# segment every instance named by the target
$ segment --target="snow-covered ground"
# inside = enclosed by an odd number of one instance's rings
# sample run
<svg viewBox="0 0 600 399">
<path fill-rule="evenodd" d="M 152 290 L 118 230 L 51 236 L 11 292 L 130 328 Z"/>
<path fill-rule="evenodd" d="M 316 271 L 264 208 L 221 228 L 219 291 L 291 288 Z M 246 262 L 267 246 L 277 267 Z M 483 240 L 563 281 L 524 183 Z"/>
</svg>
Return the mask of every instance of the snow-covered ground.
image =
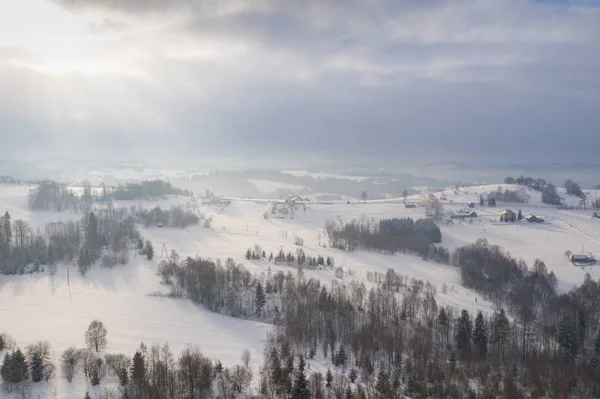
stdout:
<svg viewBox="0 0 600 399">
<path fill-rule="evenodd" d="M 149 262 L 139 257 L 131 259 L 131 264 L 110 269 L 93 268 L 83 279 L 71 265 L 70 288 L 66 283 L 67 266 L 61 267 L 56 275 L 0 276 L 0 325 L 23 345 L 42 339 L 50 340 L 57 354 L 69 345 L 83 346 L 83 334 L 91 319 L 101 319 L 108 328 L 108 352 L 132 353 L 140 343 L 168 342 L 176 354 L 188 343 L 198 345 L 208 357 L 221 359 L 225 365 L 238 363 L 243 348 L 251 349 L 254 368 L 261 363 L 264 337 L 270 326 L 259 322 L 238 320 L 212 313 L 186 300 L 149 297 L 148 293 L 166 290 L 156 275 L 156 265 L 160 261 L 163 242 L 169 251 L 174 249 L 182 256 L 200 256 L 214 259 L 231 257 L 256 273 L 279 270 L 295 272 L 293 268 L 275 265 L 264 260 L 246 260 L 244 256 L 248 247 L 259 245 L 267 252 L 296 251 L 295 237 L 302 237 L 306 255 L 334 256 L 336 266 L 344 268 L 344 280 L 358 279 L 367 283 L 367 272 L 385 272 L 389 267 L 401 275 L 425 281 L 437 286 L 437 303 L 472 310 L 480 309 L 491 314 L 493 306 L 474 292 L 461 286 L 458 272 L 454 267 L 429 263 L 413 256 L 401 255 L 391 256 L 363 251 L 347 252 L 322 247 L 327 241 L 323 227 L 328 217 L 346 221 L 363 218 L 424 217 L 424 208 L 405 208 L 400 197 L 396 199 L 358 202 L 335 201 L 329 204 L 311 204 L 306 211 L 298 210 L 293 219 L 263 218 L 272 204 L 267 200 L 235 200 L 225 209 L 203 205 L 198 210 L 212 218 L 212 229 L 197 226 L 181 229 L 139 227 L 143 236 L 154 242 L 156 260 Z M 600 254 L 600 219 L 591 219 L 592 210 L 561 210 L 541 203 L 539 193 L 528 190 L 529 204 L 499 205 L 495 208 L 479 207 L 479 195 L 497 190 L 498 184 L 434 193 L 439 197 L 445 196 L 444 209 L 455 213 L 472 200 L 479 218 L 442 225 L 443 245 L 451 249 L 484 238 L 532 264 L 535 258 L 541 258 L 556 275 L 561 289 L 566 290 L 583 281 L 585 273 L 590 273 L 594 279 L 600 278 L 600 266 L 582 268 L 573 266 L 564 256 L 565 251 Z M 43 229 L 46 222 L 81 217 L 72 213 L 32 212 L 27 209 L 27 187 L 0 185 L 0 212 L 9 211 L 14 219 L 25 218 L 36 228 Z M 507 208 L 525 214 L 533 213 L 550 223 L 541 224 L 522 222 L 503 224 L 498 222 L 500 213 Z M 116 201 L 115 206 L 169 207 L 176 204 L 184 204 L 189 198 L 180 196 L 158 201 Z M 328 282 L 336 278 L 332 269 L 305 270 L 305 275 Z M 59 398 L 70 398 L 71 389 L 58 377 L 54 383 Z M 422 196 L 411 196 L 406 201 L 417 201 Z M 448 287 L 447 293 L 441 292 L 444 285 Z"/>
</svg>

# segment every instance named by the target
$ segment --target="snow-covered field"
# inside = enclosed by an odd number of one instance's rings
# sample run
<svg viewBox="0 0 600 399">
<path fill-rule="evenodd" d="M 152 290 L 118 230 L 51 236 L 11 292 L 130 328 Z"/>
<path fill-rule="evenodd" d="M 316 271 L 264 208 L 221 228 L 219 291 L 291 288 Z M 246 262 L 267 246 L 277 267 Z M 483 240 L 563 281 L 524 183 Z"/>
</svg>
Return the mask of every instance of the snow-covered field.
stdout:
<svg viewBox="0 0 600 399">
<path fill-rule="evenodd" d="M 101 319 L 108 328 L 108 352 L 132 353 L 140 343 L 168 342 L 176 354 L 187 344 L 197 344 L 208 357 L 221 359 L 225 365 L 237 364 L 243 349 L 251 349 L 254 369 L 262 362 L 263 341 L 270 326 L 259 322 L 238 320 L 212 313 L 186 300 L 149 297 L 149 293 L 168 289 L 159 283 L 156 271 L 163 243 L 169 251 L 174 249 L 182 256 L 197 256 L 225 259 L 231 257 L 256 273 L 280 270 L 295 272 L 293 268 L 275 265 L 264 260 L 246 260 L 244 256 L 248 247 L 259 245 L 267 252 L 296 251 L 295 237 L 302 237 L 306 255 L 334 256 L 336 266 L 344 268 L 344 280 L 357 279 L 367 282 L 367 272 L 391 269 L 402 275 L 428 282 L 438 287 L 437 303 L 491 313 L 494 307 L 474 292 L 461 286 L 458 272 L 454 267 L 429 263 L 413 256 L 401 255 L 392 256 L 361 251 L 348 253 L 322 246 L 327 242 L 323 227 L 328 217 L 347 221 L 361 218 L 424 217 L 424 208 L 406 209 L 400 199 L 345 203 L 340 201 L 329 204 L 313 204 L 305 211 L 297 211 L 294 219 L 262 218 L 271 206 L 267 200 L 232 201 L 225 209 L 202 205 L 199 210 L 212 218 L 212 229 L 197 226 L 184 229 L 140 228 L 142 235 L 154 242 L 155 260 L 150 262 L 138 256 L 128 265 L 105 270 L 97 266 L 82 278 L 71 265 L 70 288 L 66 282 L 67 265 L 62 266 L 54 277 L 44 274 L 17 276 L 0 276 L 0 327 L 15 337 L 21 346 L 42 339 L 50 340 L 57 354 L 69 345 L 83 346 L 83 334 L 91 319 Z M 541 203 L 539 193 L 529 191 L 529 204 L 502 205 L 492 208 L 479 206 L 479 194 L 496 190 L 498 184 L 434 193 L 439 197 L 444 196 L 444 210 L 456 212 L 472 200 L 479 218 L 442 225 L 443 245 L 451 249 L 484 238 L 531 264 L 539 256 L 556 275 L 561 289 L 566 290 L 583 281 L 585 273 L 590 273 L 594 279 L 600 278 L 600 266 L 582 268 L 573 266 L 564 256 L 564 251 L 600 253 L 600 219 L 591 219 L 592 210 L 560 210 Z M 32 212 L 27 209 L 27 186 L 0 186 L 0 212 L 9 211 L 14 219 L 25 219 L 42 230 L 46 222 L 81 217 L 72 213 Z M 505 208 L 535 214 L 550 223 L 536 224 L 521 222 L 505 224 L 498 223 L 499 215 Z M 189 200 L 183 197 L 164 200 L 116 202 L 116 206 L 168 207 Z M 305 275 L 329 282 L 335 278 L 332 269 L 305 270 Z M 54 383 L 59 398 L 80 397 L 69 396 L 72 389 L 57 377 Z M 441 292 L 444 284 L 449 288 L 446 293 Z M 415 196 L 406 200 L 416 200 L 421 197 Z"/>
</svg>

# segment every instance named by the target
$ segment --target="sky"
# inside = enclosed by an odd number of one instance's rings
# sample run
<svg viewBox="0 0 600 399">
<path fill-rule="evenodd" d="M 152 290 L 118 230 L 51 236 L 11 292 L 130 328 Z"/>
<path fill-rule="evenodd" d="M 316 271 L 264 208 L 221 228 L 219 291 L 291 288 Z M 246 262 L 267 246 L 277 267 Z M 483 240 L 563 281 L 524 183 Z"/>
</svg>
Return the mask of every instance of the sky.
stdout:
<svg viewBox="0 0 600 399">
<path fill-rule="evenodd" d="M 215 157 L 334 159 L 338 158 L 426 160 L 481 160 L 595 162 L 600 144 L 600 2 L 555 0 L 305 0 L 22 0 L 0 3 L 0 159 L 35 159 L 47 157 L 118 160 L 190 160 Z"/>
</svg>

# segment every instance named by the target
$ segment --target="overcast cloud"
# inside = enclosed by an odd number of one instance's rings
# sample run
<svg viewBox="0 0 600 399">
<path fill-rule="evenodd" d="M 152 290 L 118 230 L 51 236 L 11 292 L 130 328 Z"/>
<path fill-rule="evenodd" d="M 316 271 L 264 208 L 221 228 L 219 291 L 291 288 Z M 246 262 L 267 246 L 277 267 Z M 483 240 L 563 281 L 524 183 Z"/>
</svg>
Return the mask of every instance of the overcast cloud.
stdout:
<svg viewBox="0 0 600 399">
<path fill-rule="evenodd" d="M 0 158 L 63 156 L 119 159 L 190 158 L 216 154 L 246 156 L 273 154 L 421 158 L 450 160 L 467 156 L 482 159 L 595 161 L 600 143 L 600 7 L 596 1 L 454 0 L 366 0 L 360 1 L 232 0 L 21 0 L 0 5 Z"/>
</svg>

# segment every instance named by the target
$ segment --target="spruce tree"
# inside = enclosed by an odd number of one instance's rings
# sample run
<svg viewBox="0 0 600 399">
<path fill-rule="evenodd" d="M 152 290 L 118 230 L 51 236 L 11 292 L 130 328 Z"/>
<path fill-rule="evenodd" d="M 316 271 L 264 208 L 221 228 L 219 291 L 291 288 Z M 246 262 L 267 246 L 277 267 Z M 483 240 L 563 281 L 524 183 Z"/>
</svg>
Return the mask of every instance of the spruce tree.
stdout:
<svg viewBox="0 0 600 399">
<path fill-rule="evenodd" d="M 478 349 L 480 354 L 484 356 L 487 354 L 488 336 L 487 328 L 481 311 L 479 311 L 476 317 L 475 328 L 473 334 L 473 340 Z"/>
<path fill-rule="evenodd" d="M 0 351 L 3 351 L 5 347 L 4 337 L 3 334 L 0 334 Z"/>
<path fill-rule="evenodd" d="M 85 395 L 84 399 L 92 399 L 90 394 L 88 390 Z"/>
<path fill-rule="evenodd" d="M 133 357 L 131 373 L 132 381 L 137 384 L 140 385 L 144 383 L 146 374 L 145 364 L 145 360 L 143 355 L 140 351 L 136 351 Z"/>
<path fill-rule="evenodd" d="M 446 310 L 442 307 L 439 312 L 438 317 L 438 324 L 440 325 L 442 333 L 442 344 L 444 335 L 448 341 L 449 323 L 449 322 Z"/>
<path fill-rule="evenodd" d="M 152 260 L 154 256 L 154 252 L 152 244 L 149 240 L 146 240 L 145 247 L 146 245 L 146 256 L 148 260 Z"/>
<path fill-rule="evenodd" d="M 594 353 L 592 357 L 591 362 L 592 366 L 596 372 L 596 373 L 600 373 L 600 330 L 598 330 L 598 334 L 597 335 L 594 349 Z"/>
<path fill-rule="evenodd" d="M 456 332 L 455 339 L 458 350 L 462 350 L 468 348 L 471 342 L 473 328 L 470 316 L 467 310 L 463 309 L 457 323 L 456 328 Z"/>
<path fill-rule="evenodd" d="M 294 385 L 292 397 L 294 399 L 299 399 L 310 398 L 310 392 L 308 388 L 308 382 L 305 371 L 305 361 L 303 356 L 300 356 L 299 359 L 298 371 Z"/>
<path fill-rule="evenodd" d="M 28 363 L 23 353 L 20 349 L 18 349 L 12 353 L 12 365 L 11 382 L 18 383 L 29 379 L 29 370 Z"/>
<path fill-rule="evenodd" d="M 333 380 L 333 376 L 330 369 L 328 369 L 325 377 L 326 385 L 327 388 L 330 388 L 332 385 Z"/>
<path fill-rule="evenodd" d="M 247 260 L 253 259 L 252 258 L 252 252 L 250 248 L 248 248 L 246 252 L 246 255 L 245 256 Z"/>
<path fill-rule="evenodd" d="M 578 346 L 582 348 L 585 342 L 585 341 L 587 329 L 587 319 L 586 314 L 582 311 L 579 312 L 578 325 Z"/>
<path fill-rule="evenodd" d="M 2 380 L 6 382 L 11 382 L 12 380 L 13 366 L 12 356 L 7 351 L 4 355 L 4 359 L 2 364 L 0 368 L 0 376 Z"/>
<path fill-rule="evenodd" d="M 479 202 L 480 206 L 483 206 L 484 204 L 484 200 L 483 195 L 480 195 Z"/>
<path fill-rule="evenodd" d="M 520 209 L 518 212 L 517 220 L 519 220 L 519 221 L 523 219 L 522 211 Z"/>
<path fill-rule="evenodd" d="M 352 368 L 349 373 L 348 377 L 351 383 L 354 383 L 358 377 L 356 369 Z"/>
<path fill-rule="evenodd" d="M 273 253 L 271 252 L 268 259 L 270 263 L 271 262 L 273 261 Z"/>
<path fill-rule="evenodd" d="M 221 373 L 223 370 L 223 366 L 221 361 L 219 360 L 217 360 L 215 366 L 215 370 L 217 373 Z"/>
<path fill-rule="evenodd" d="M 129 377 L 128 372 L 126 368 L 122 368 L 119 373 L 119 379 L 121 386 L 126 386 L 129 382 Z"/>
<path fill-rule="evenodd" d="M 39 352 L 35 352 L 31 354 L 30 363 L 31 374 L 31 378 L 33 382 L 39 382 L 43 380 L 45 367 L 44 360 L 41 356 Z"/>
<path fill-rule="evenodd" d="M 256 307 L 256 314 L 260 316 L 261 315 L 265 305 L 266 301 L 265 293 L 264 292 L 262 286 L 263 285 L 259 282 L 256 287 L 255 301 Z"/>
<path fill-rule="evenodd" d="M 96 369 L 94 369 L 91 374 L 90 382 L 92 386 L 96 386 L 100 384 L 100 382 L 99 371 Z"/>
<path fill-rule="evenodd" d="M 490 343 L 496 345 L 500 350 L 501 355 L 503 355 L 505 346 L 507 342 L 510 331 L 510 323 L 508 319 L 505 314 L 503 307 L 499 313 L 495 313 L 492 319 L 492 333 L 490 339 Z"/>
<path fill-rule="evenodd" d="M 559 325 L 558 338 L 557 340 L 560 347 L 567 353 L 572 356 L 574 356 L 577 354 L 578 344 L 578 335 L 577 326 L 575 322 L 571 316 L 565 315 L 561 320 Z"/>
<path fill-rule="evenodd" d="M 100 239 L 100 235 L 98 231 L 98 227 L 97 220 L 94 213 L 90 211 L 88 218 L 88 223 L 85 230 L 85 237 L 87 246 L 91 251 L 94 254 L 100 249 L 101 245 Z"/>
<path fill-rule="evenodd" d="M 383 363 L 381 363 L 377 381 L 376 385 L 377 397 L 380 398 L 389 398 L 391 392 L 390 387 L 389 374 L 385 371 Z"/>
</svg>

